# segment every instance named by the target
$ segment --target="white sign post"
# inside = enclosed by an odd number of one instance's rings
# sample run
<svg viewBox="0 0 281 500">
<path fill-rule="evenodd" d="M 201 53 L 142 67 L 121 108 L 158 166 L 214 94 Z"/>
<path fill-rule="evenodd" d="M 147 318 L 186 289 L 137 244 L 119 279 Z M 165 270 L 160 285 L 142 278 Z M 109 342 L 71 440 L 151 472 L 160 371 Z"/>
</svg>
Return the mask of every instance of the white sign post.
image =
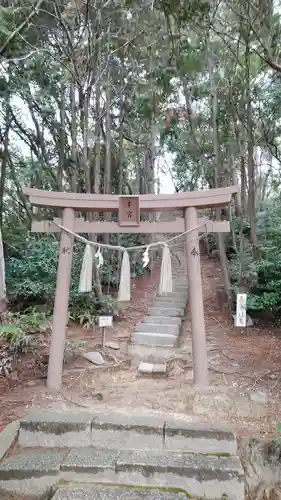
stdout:
<svg viewBox="0 0 281 500">
<path fill-rule="evenodd" d="M 113 317 L 111 316 L 99 316 L 98 323 L 100 328 L 102 328 L 102 346 L 104 349 L 105 345 L 105 328 L 108 327 L 112 327 L 113 319 Z"/>
<path fill-rule="evenodd" d="M 238 292 L 237 296 L 236 311 L 235 326 L 245 328 L 247 325 L 247 294 L 239 294 Z"/>
</svg>

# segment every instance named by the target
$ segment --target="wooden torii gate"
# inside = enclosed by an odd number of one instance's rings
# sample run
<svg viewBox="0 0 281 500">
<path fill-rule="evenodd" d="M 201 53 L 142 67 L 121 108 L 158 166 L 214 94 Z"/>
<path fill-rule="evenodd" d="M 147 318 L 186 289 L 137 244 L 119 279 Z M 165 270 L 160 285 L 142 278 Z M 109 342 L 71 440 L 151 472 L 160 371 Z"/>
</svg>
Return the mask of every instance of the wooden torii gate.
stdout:
<svg viewBox="0 0 281 500">
<path fill-rule="evenodd" d="M 189 303 L 191 316 L 194 381 L 195 385 L 203 387 L 208 385 L 208 365 L 206 344 L 199 244 L 199 233 L 205 232 L 205 228 L 197 228 L 202 224 L 206 224 L 207 232 L 230 232 L 229 222 L 225 221 L 220 222 L 198 219 L 197 209 L 220 207 L 228 205 L 233 197 L 239 190 L 238 186 L 214 189 L 206 191 L 177 193 L 169 195 L 150 195 L 128 196 L 51 192 L 29 188 L 24 188 L 24 194 L 28 196 L 30 203 L 35 206 L 58 208 L 62 210 L 62 219 L 53 220 L 74 233 L 93 233 L 97 234 L 106 233 L 181 233 L 185 231 L 190 231 L 187 238 L 187 256 Z M 62 382 L 62 375 L 64 350 L 68 317 L 68 307 L 73 245 L 73 237 L 62 230 L 60 237 L 60 249 L 58 267 L 48 371 L 47 385 L 50 390 L 60 390 Z M 184 218 L 169 222 L 140 222 L 140 211 L 145 212 L 178 211 L 183 210 Z M 88 222 L 81 218 L 76 218 L 75 213 L 76 209 L 80 212 L 119 212 L 119 222 Z M 50 221 L 43 221 L 33 220 L 31 231 L 41 233 L 60 232 L 59 228 Z"/>
</svg>

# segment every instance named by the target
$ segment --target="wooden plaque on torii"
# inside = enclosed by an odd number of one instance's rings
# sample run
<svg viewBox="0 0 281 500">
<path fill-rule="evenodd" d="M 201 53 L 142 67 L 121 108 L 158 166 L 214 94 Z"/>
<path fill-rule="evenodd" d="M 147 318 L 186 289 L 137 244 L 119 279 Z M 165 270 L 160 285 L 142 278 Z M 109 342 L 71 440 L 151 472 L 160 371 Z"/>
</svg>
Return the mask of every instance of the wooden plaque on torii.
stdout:
<svg viewBox="0 0 281 500">
<path fill-rule="evenodd" d="M 119 201 L 118 220 L 119 226 L 129 227 L 138 226 L 140 225 L 140 209 L 139 196 L 123 195 L 125 196 L 119 196 L 118 203 Z"/>
</svg>

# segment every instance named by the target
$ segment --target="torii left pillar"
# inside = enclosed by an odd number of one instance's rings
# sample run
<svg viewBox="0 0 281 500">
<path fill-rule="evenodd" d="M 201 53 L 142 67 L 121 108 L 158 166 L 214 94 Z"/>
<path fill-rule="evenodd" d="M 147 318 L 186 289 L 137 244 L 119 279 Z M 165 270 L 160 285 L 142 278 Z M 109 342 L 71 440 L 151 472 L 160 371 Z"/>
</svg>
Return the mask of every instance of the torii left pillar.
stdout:
<svg viewBox="0 0 281 500">
<path fill-rule="evenodd" d="M 54 307 L 52 331 L 47 380 L 47 387 L 53 391 L 59 391 L 61 388 L 63 363 L 66 334 L 66 330 L 68 322 L 68 309 L 72 262 L 73 246 L 73 237 L 61 230 L 60 243 L 60 249 L 58 266 L 56 291 Z M 75 212 L 73 208 L 63 208 L 62 226 L 74 232 Z"/>
</svg>

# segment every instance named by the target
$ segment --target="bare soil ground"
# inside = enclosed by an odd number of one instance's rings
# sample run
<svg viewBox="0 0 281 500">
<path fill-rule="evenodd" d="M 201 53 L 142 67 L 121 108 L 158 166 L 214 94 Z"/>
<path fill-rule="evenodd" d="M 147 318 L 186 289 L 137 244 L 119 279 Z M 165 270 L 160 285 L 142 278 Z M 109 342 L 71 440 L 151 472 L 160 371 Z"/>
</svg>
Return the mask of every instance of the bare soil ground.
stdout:
<svg viewBox="0 0 281 500">
<path fill-rule="evenodd" d="M 210 374 L 213 391 L 221 396 L 208 406 L 199 401 L 195 413 L 189 405 L 189 396 L 192 391 L 192 357 L 190 352 L 191 338 L 189 320 L 185 322 L 182 343 L 182 352 L 186 352 L 185 359 L 175 359 L 169 364 L 168 377 L 152 379 L 138 376 L 136 369 L 131 367 L 126 352 L 123 348 L 133 331 L 136 324 L 145 314 L 155 297 L 159 276 L 159 269 L 155 268 L 151 275 L 137 279 L 134 285 L 132 301 L 107 335 L 107 340 L 120 341 L 121 351 L 108 350 L 107 367 L 95 367 L 81 357 L 81 353 L 93 349 L 96 345 L 101 344 L 101 333 L 98 329 L 86 330 L 76 327 L 69 328 L 67 347 L 67 361 L 65 365 L 63 391 L 58 395 L 52 395 L 45 389 L 46 373 L 46 366 L 39 363 L 42 354 L 48 354 L 49 337 L 41 337 L 37 352 L 21 357 L 13 380 L 0 379 L 0 429 L 10 421 L 20 417 L 32 406 L 59 408 L 76 407 L 114 407 L 132 409 L 145 409 L 185 414 L 188 419 L 219 421 L 232 423 L 240 435 L 253 434 L 268 436 L 275 434 L 277 425 L 281 420 L 281 330 L 268 326 L 257 326 L 243 330 L 235 329 L 226 312 L 219 309 L 216 292 L 217 286 L 222 280 L 221 271 L 217 263 L 202 256 L 202 270 L 204 293 L 206 326 L 209 351 Z M 259 390 L 267 395 L 267 401 L 253 408 L 249 406 L 248 394 Z M 234 405 L 229 407 L 229 397 Z"/>
</svg>

